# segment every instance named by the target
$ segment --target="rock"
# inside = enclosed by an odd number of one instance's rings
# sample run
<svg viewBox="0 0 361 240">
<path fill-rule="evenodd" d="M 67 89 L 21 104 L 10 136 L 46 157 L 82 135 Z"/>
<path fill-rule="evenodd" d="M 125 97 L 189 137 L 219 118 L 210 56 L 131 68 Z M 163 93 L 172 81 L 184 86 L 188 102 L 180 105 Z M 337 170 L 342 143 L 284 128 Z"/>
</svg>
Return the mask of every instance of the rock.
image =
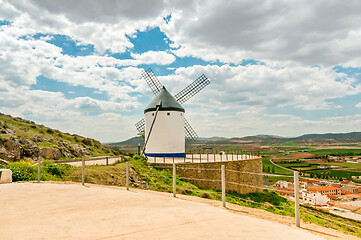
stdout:
<svg viewBox="0 0 361 240">
<path fill-rule="evenodd" d="M 11 161 L 20 160 L 21 153 L 22 149 L 20 145 L 20 144 L 15 141 L 10 139 L 5 139 L 7 140 L 0 140 L 0 158 Z"/>
<path fill-rule="evenodd" d="M 12 171 L 9 169 L 0 169 L 0 184 L 3 183 L 11 183 L 12 181 Z"/>
<path fill-rule="evenodd" d="M 76 156 L 80 156 L 91 155 L 91 149 L 87 147 L 82 146 L 77 144 L 74 144 L 73 147 L 73 151 Z"/>
<path fill-rule="evenodd" d="M 0 159 L 0 164 L 8 166 L 9 164 L 9 162 L 3 159 Z"/>
<path fill-rule="evenodd" d="M 39 156 L 40 156 L 46 159 L 58 159 L 62 157 L 62 155 L 59 149 L 55 148 L 39 148 Z"/>
<path fill-rule="evenodd" d="M 12 129 L 6 128 L 0 128 L 0 133 L 4 134 L 8 134 L 12 135 L 16 134 L 16 131 Z"/>
</svg>

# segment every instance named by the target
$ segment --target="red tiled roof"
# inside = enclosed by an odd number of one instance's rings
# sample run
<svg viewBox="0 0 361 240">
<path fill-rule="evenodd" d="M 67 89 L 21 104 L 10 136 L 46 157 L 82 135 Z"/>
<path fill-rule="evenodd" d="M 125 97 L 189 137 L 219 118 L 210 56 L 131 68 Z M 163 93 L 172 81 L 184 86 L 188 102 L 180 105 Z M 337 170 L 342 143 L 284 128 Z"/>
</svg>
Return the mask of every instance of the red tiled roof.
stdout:
<svg viewBox="0 0 361 240">
<path fill-rule="evenodd" d="M 352 192 L 350 191 L 345 190 L 340 192 L 342 193 L 340 194 L 344 195 L 348 194 L 352 194 Z"/>
<path fill-rule="evenodd" d="M 327 195 L 327 197 L 333 200 L 336 200 L 338 197 L 339 196 Z"/>
<path fill-rule="evenodd" d="M 341 188 L 330 186 L 325 186 L 323 187 L 310 187 L 306 190 L 313 191 L 325 191 L 334 190 L 338 190 Z"/>
</svg>

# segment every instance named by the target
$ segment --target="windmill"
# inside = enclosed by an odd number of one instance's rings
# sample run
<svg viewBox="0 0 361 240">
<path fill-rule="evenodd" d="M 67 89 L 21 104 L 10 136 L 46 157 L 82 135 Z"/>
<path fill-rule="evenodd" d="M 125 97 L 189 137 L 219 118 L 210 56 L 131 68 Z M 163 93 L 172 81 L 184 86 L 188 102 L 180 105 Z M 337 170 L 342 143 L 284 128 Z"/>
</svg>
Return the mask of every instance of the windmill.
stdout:
<svg viewBox="0 0 361 240">
<path fill-rule="evenodd" d="M 145 133 L 145 142 L 142 153 L 151 157 L 185 157 L 185 140 L 192 141 L 196 140 L 198 136 L 189 123 L 184 117 L 185 110 L 181 105 L 195 95 L 210 83 L 209 79 L 203 74 L 188 86 L 178 93 L 173 97 L 159 81 L 153 71 L 149 68 L 141 74 L 153 92 L 156 96 L 144 111 L 145 118 L 136 123 L 135 126 L 140 133 Z"/>
</svg>

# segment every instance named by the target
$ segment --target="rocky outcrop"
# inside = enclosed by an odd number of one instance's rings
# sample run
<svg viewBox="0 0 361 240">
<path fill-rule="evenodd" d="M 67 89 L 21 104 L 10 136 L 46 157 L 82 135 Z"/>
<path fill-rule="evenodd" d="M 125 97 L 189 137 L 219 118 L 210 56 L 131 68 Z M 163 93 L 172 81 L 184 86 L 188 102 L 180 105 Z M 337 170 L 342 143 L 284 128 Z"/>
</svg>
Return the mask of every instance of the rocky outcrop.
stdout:
<svg viewBox="0 0 361 240">
<path fill-rule="evenodd" d="M 0 140 L 0 158 L 13 161 L 20 160 L 22 149 L 20 144 L 16 141 L 14 141 L 9 139 L 7 140 Z"/>
<path fill-rule="evenodd" d="M 28 158 L 37 159 L 39 156 L 45 159 L 54 159 L 67 158 L 82 157 L 92 155 L 92 150 L 88 147 L 83 145 L 70 143 L 58 142 L 53 143 L 58 147 L 38 147 L 37 142 L 46 142 L 43 140 L 51 141 L 40 137 L 38 137 L 32 141 L 28 141 L 23 138 L 14 138 L 8 139 L 0 139 L 0 158 L 5 160 L 12 161 L 17 161 L 23 158 Z"/>
<path fill-rule="evenodd" d="M 0 163 L 1 165 L 5 165 L 8 166 L 9 164 L 9 162 L 3 159 L 0 159 Z"/>
<path fill-rule="evenodd" d="M 36 159 L 39 157 L 46 159 L 53 159 L 68 158 L 83 157 L 104 154 L 115 153 L 118 151 L 105 146 L 100 143 L 100 142 L 90 138 L 85 138 L 76 134 L 63 133 L 58 130 L 49 128 L 42 125 L 38 125 L 31 121 L 0 113 L 0 159 L 11 161 L 17 161 L 21 159 Z"/>
<path fill-rule="evenodd" d="M 40 148 L 39 151 L 39 156 L 44 158 L 45 159 L 58 159 L 63 157 L 63 155 L 60 151 L 59 149 L 55 148 Z"/>
</svg>

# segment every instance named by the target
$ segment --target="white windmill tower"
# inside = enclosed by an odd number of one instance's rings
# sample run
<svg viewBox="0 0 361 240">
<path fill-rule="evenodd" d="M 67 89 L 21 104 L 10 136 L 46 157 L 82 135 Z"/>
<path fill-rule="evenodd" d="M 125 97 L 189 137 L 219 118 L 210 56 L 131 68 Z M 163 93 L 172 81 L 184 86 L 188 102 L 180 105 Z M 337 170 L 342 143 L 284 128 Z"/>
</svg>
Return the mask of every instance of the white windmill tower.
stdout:
<svg viewBox="0 0 361 240">
<path fill-rule="evenodd" d="M 201 90 L 210 83 L 207 77 L 203 74 L 187 87 L 173 97 L 159 81 L 151 69 L 148 69 L 141 74 L 153 92 L 156 96 L 148 106 L 144 109 L 145 118 L 144 118 L 135 124 L 138 131 L 145 134 L 145 143 L 143 148 L 143 152 L 146 156 L 153 157 L 185 157 L 185 139 L 190 140 L 196 140 L 198 136 L 184 117 L 185 110 L 181 105 Z"/>
</svg>

